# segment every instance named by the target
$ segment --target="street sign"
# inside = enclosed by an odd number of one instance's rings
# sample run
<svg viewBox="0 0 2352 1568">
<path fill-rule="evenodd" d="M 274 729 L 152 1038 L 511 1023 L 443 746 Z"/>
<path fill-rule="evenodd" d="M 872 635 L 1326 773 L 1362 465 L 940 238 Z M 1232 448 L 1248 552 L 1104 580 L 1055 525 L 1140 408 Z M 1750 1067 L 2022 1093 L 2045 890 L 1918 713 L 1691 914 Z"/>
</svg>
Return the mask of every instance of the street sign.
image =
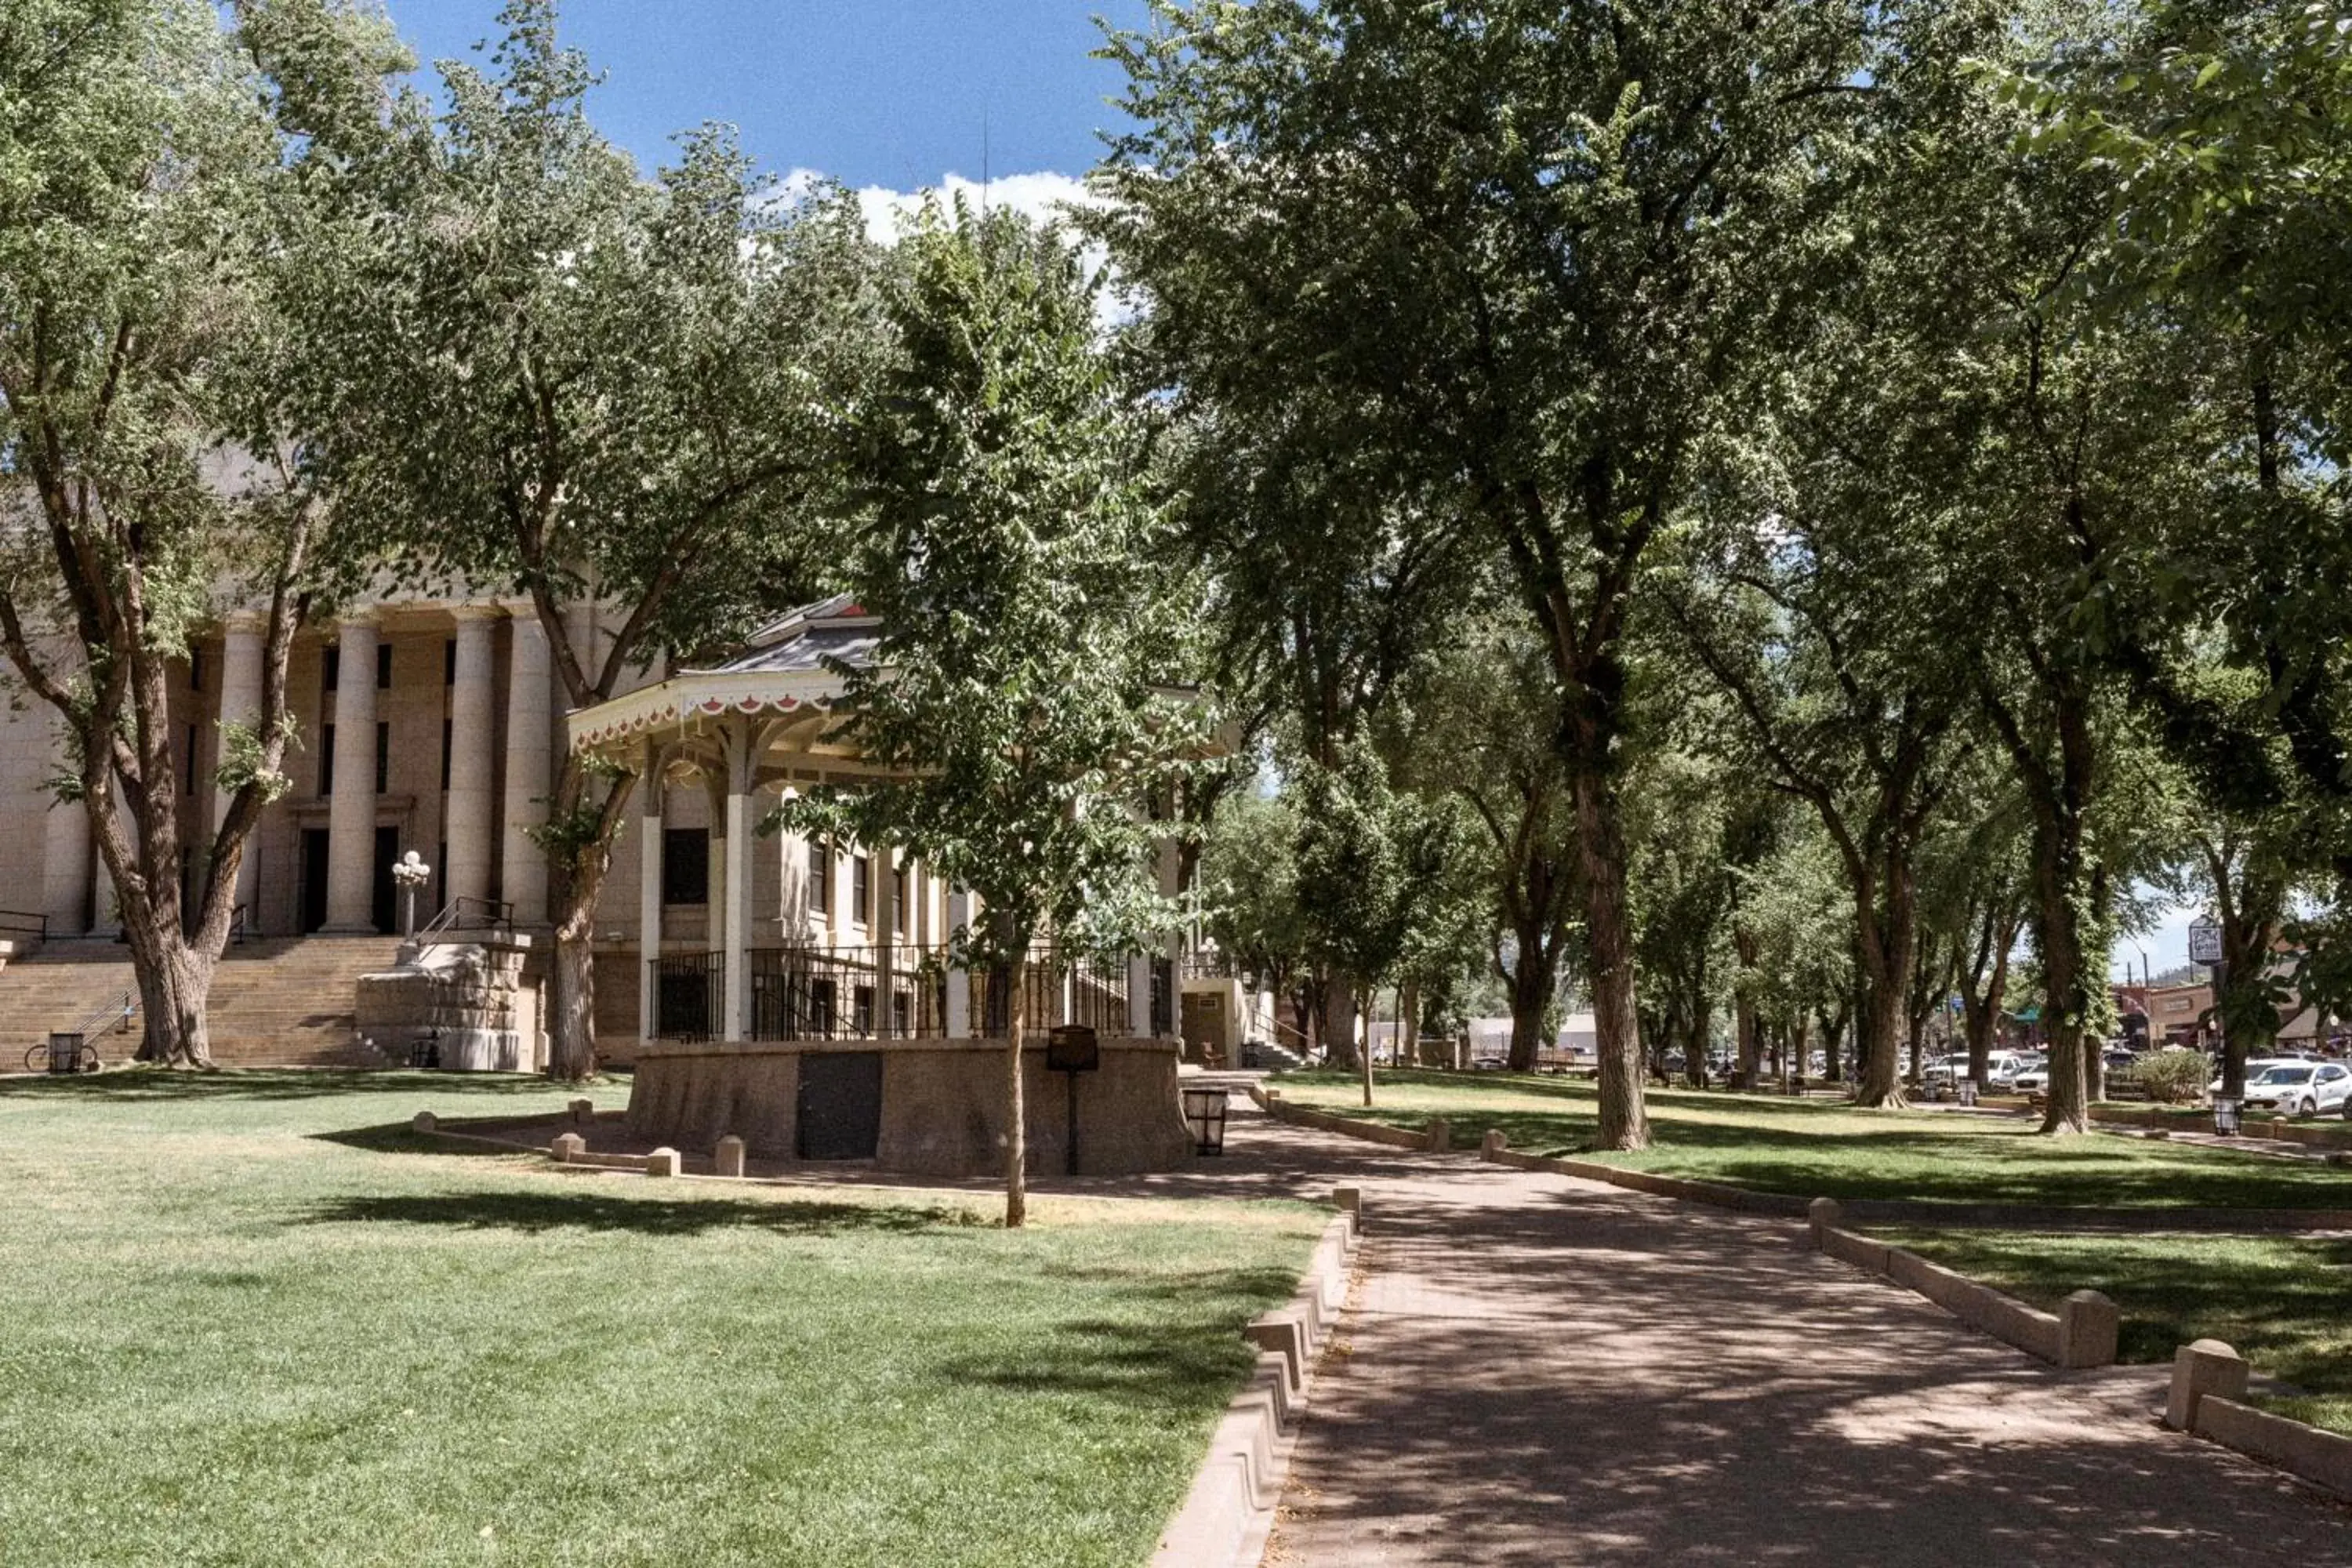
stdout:
<svg viewBox="0 0 2352 1568">
<path fill-rule="evenodd" d="M 2200 918 L 2188 928 L 2189 955 L 2191 963 L 2210 965 L 2223 963 L 2222 932 L 2219 923 L 2208 918 Z"/>
</svg>

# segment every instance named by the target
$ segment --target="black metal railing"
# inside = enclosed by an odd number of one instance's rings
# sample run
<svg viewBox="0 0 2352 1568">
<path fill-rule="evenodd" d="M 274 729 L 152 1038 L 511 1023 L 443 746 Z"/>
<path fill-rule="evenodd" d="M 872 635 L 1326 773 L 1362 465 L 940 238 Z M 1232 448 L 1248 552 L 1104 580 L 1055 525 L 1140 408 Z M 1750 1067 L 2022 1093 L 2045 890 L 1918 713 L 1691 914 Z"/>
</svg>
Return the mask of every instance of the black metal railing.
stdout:
<svg viewBox="0 0 2352 1568">
<path fill-rule="evenodd" d="M 1128 966 L 1125 958 L 1106 958 L 1040 948 L 1031 953 L 1024 968 L 1023 985 L 1026 1027 L 1035 1032 L 1064 1024 L 1086 1025 L 1107 1036 L 1129 1033 Z M 1012 986 L 1009 965 L 972 973 L 972 1017 L 976 1033 L 1003 1037 L 1010 1031 Z"/>
<path fill-rule="evenodd" d="M 42 913 L 0 910 L 0 934 L 16 934 L 28 935 L 43 940 L 47 938 L 47 916 Z"/>
<path fill-rule="evenodd" d="M 763 1040 L 810 1038 L 918 1038 L 945 1035 L 947 974 L 942 955 L 935 950 L 902 945 L 823 947 L 811 944 L 747 952 L 750 987 L 749 1038 Z"/>
<path fill-rule="evenodd" d="M 656 1037 L 691 1042 L 707 1041 L 722 1034 L 724 973 L 723 954 L 712 952 L 664 955 L 648 961 L 648 983 L 654 989 Z"/>
<path fill-rule="evenodd" d="M 745 951 L 748 1009 L 743 1037 L 752 1040 L 925 1038 L 947 1034 L 949 987 L 954 976 L 944 951 L 903 945 L 830 946 L 799 944 Z M 1128 960 L 1040 949 L 1025 963 L 1023 983 L 1027 1026 L 1037 1033 L 1061 1024 L 1086 1025 L 1104 1035 L 1123 1036 L 1130 1031 Z M 694 1043 L 724 1037 L 725 969 L 723 953 L 708 952 L 666 955 L 648 961 L 656 1037 Z M 961 978 L 969 987 L 969 1026 L 974 1035 L 1001 1037 L 1010 1030 L 1012 986 L 1009 965 L 972 970 Z M 1150 961 L 1152 1027 L 1161 1035 L 1172 1033 L 1173 964 L 1160 957 Z"/>
<path fill-rule="evenodd" d="M 469 897 L 460 897 L 450 901 L 417 931 L 415 939 L 421 941 L 455 931 L 507 931 L 512 926 L 513 906 L 510 902 Z"/>
</svg>

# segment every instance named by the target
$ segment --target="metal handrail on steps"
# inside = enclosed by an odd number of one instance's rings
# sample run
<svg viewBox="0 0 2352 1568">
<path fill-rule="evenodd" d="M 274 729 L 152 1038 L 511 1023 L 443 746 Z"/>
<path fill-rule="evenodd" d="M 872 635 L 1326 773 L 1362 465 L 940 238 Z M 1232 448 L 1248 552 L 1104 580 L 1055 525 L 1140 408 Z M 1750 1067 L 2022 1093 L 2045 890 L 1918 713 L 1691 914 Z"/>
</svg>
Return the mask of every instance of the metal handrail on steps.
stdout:
<svg viewBox="0 0 2352 1568">
<path fill-rule="evenodd" d="M 507 931 L 512 926 L 512 902 L 469 897 L 460 897 L 450 901 L 417 931 L 415 940 L 420 942 L 455 930 L 482 930 Z"/>
<path fill-rule="evenodd" d="M 138 996 L 135 990 L 126 992 L 98 1007 L 78 1023 L 70 1032 L 86 1039 L 109 1032 L 127 1032 L 131 1019 L 138 1011 Z"/>
</svg>

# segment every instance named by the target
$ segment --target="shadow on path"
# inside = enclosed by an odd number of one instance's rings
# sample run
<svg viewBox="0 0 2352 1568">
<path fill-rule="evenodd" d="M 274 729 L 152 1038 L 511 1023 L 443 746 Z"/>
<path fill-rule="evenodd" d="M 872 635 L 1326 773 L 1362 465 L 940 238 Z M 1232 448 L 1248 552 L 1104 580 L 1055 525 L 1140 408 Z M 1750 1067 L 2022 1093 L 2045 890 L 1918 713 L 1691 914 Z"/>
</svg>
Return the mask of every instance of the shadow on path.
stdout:
<svg viewBox="0 0 2352 1568">
<path fill-rule="evenodd" d="M 2062 1374 L 1966 1328 L 1924 1300 L 1797 1247 L 1794 1224 L 1724 1214 L 1571 1179 L 1392 1152 L 1285 1127 L 1328 1184 L 1355 1181 L 1366 1188 L 1369 1272 L 1311 1406 L 1276 1542 L 1288 1562 L 1327 1568 L 1360 1564 L 1940 1563 L 2313 1564 L 2352 1559 L 2352 1513 L 2237 1457 L 2155 1426 L 2161 1368 Z"/>
</svg>

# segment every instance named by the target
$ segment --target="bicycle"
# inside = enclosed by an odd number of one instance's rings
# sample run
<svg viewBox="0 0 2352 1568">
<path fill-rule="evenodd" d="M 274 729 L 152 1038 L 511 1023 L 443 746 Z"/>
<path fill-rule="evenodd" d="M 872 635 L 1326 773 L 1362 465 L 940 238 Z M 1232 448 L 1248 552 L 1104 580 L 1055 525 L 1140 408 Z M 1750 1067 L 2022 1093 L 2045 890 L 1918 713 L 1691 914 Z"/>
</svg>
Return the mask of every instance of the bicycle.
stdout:
<svg viewBox="0 0 2352 1568">
<path fill-rule="evenodd" d="M 74 1049 L 74 1058 L 68 1070 L 79 1073 L 97 1073 L 103 1066 L 96 1046 L 85 1042 Z M 51 1048 L 46 1044 L 33 1046 L 26 1053 L 24 1059 L 26 1070 L 32 1072 L 45 1072 L 50 1069 Z"/>
</svg>

